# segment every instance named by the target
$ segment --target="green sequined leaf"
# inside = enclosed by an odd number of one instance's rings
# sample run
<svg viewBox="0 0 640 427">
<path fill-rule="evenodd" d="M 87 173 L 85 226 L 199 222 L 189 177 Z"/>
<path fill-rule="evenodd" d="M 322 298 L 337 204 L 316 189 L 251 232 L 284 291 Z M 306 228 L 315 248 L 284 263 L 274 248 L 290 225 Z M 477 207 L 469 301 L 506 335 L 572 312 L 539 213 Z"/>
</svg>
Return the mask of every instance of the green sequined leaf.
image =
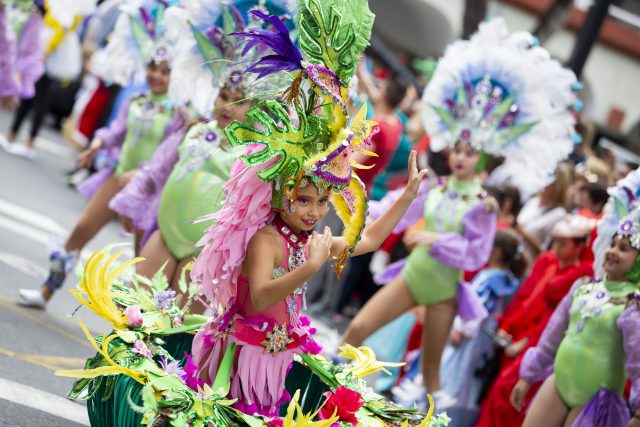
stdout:
<svg viewBox="0 0 640 427">
<path fill-rule="evenodd" d="M 315 144 L 316 140 L 321 133 L 321 126 L 316 122 L 310 122 L 305 116 L 299 104 L 295 104 L 299 122 L 297 126 L 293 124 L 284 104 L 274 101 L 267 101 L 250 109 L 247 115 L 255 121 L 256 127 L 251 127 L 243 123 L 236 121 L 225 127 L 225 133 L 230 144 L 234 146 L 253 144 L 260 144 L 264 146 L 262 150 L 240 157 L 247 166 L 253 167 L 267 163 L 272 163 L 259 172 L 258 176 L 266 182 L 271 182 L 280 176 L 285 183 L 289 179 L 296 176 L 306 162 L 316 150 Z"/>
<path fill-rule="evenodd" d="M 299 0 L 296 18 L 296 25 L 299 31 L 299 44 L 304 57 L 310 63 L 324 66 L 334 71 L 344 85 L 348 84 L 354 73 L 360 54 L 369 43 L 374 16 L 368 8 L 367 0 Z"/>
</svg>

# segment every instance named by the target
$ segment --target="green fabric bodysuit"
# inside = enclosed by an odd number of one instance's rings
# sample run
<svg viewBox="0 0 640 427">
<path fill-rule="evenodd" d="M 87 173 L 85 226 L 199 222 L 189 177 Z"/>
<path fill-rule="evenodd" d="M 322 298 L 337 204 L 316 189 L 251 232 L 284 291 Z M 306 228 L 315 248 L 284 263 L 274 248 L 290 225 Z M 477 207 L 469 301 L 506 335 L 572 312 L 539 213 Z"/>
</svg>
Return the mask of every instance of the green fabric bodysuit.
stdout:
<svg viewBox="0 0 640 427">
<path fill-rule="evenodd" d="M 166 128 L 175 112 L 171 105 L 167 94 L 157 95 L 148 92 L 143 95 L 132 100 L 127 113 L 126 134 L 122 147 L 119 163 L 115 171 L 115 176 L 119 177 L 124 173 L 138 168 L 140 164 L 149 160 L 164 138 Z"/>
<path fill-rule="evenodd" d="M 618 282 L 601 281 L 580 286 L 574 292 L 569 315 L 569 325 L 556 354 L 554 368 L 556 387 L 562 399 L 569 408 L 574 408 L 585 404 L 603 388 L 622 394 L 626 381 L 625 361 L 626 357 L 623 348 L 623 337 L 617 325 L 617 320 L 623 312 L 629 296 L 637 290 L 637 284 Z"/>
<path fill-rule="evenodd" d="M 158 215 L 158 225 L 164 241 L 173 256 L 180 260 L 197 255 L 201 249 L 193 247 L 211 224 L 211 220 L 194 224 L 191 222 L 220 208 L 224 198 L 223 186 L 229 178 L 232 165 L 245 148 L 220 148 L 220 139 L 225 134 L 215 127 L 215 122 L 194 124 L 180 144 L 179 151 L 180 157 L 165 185 L 161 198 Z"/>
<path fill-rule="evenodd" d="M 458 284 L 462 278 L 460 269 L 450 267 L 431 257 L 427 247 L 416 247 L 410 254 L 402 272 L 402 276 L 415 301 L 421 305 L 432 305 L 447 300 L 456 296 Z M 481 201 L 480 196 L 483 190 L 480 184 L 475 181 L 459 181 L 451 176 L 444 186 L 438 186 L 430 189 L 425 202 L 424 212 L 425 230 L 438 233 L 463 232 L 462 219 L 469 209 Z"/>
</svg>

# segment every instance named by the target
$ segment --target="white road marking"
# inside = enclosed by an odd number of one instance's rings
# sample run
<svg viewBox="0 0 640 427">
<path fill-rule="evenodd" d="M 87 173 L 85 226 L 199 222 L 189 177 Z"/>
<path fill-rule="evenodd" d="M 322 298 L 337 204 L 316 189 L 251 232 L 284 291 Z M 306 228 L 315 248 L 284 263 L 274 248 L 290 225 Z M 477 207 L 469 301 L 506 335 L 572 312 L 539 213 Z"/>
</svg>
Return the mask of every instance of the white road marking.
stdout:
<svg viewBox="0 0 640 427">
<path fill-rule="evenodd" d="M 7 217 L 0 216 L 0 227 L 10 232 L 32 240 L 45 245 L 49 243 L 51 235 L 48 233 L 39 230 L 33 227 L 11 219 Z"/>
<path fill-rule="evenodd" d="M 66 158 L 70 158 L 76 156 L 78 152 L 71 147 L 65 143 L 56 143 L 47 139 L 42 137 L 38 137 L 36 141 L 36 147 L 42 150 L 58 156 Z"/>
<path fill-rule="evenodd" d="M 47 275 L 47 271 L 39 265 L 27 259 L 14 254 L 8 252 L 0 251 L 0 262 L 4 263 L 9 266 L 29 276 L 39 279 Z"/>
<path fill-rule="evenodd" d="M 13 203 L 5 199 L 0 198 L 0 212 L 6 215 L 48 232 L 62 237 L 68 233 L 62 226 L 52 219 L 46 216 L 34 211 Z"/>
<path fill-rule="evenodd" d="M 86 407 L 75 403 L 65 398 L 28 386 L 6 379 L 0 378 L 0 399 L 38 410 L 82 425 L 88 426 L 90 425 Z"/>
</svg>

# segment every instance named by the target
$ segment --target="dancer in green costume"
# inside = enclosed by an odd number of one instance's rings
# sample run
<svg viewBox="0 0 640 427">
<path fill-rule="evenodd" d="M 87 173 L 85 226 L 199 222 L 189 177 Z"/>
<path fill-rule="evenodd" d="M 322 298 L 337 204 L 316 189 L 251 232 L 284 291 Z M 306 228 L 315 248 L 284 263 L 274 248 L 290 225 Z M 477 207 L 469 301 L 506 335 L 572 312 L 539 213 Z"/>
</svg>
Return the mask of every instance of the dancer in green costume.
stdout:
<svg viewBox="0 0 640 427">
<path fill-rule="evenodd" d="M 545 381 L 533 402 L 523 424 L 527 427 L 583 426 L 636 427 L 640 425 L 640 298 L 640 208 L 633 200 L 638 196 L 640 171 L 635 170 L 614 189 L 598 229 L 598 239 L 595 243 L 596 262 L 602 262 L 599 273 L 606 273 L 602 279 L 576 285 L 556 309 L 537 345 L 526 353 L 520 369 L 520 380 L 512 390 L 511 403 L 515 408 L 521 410 L 531 383 Z M 634 413 L 631 419 L 627 405 L 622 399 L 627 378 L 632 382 L 628 405 Z M 625 210 L 632 210 L 619 223 L 614 235 L 609 230 Z"/>
<path fill-rule="evenodd" d="M 213 1 L 200 3 L 200 8 L 182 10 L 182 21 L 173 22 L 174 31 L 181 35 L 176 44 L 182 47 L 175 61 L 182 64 L 196 64 L 176 68 L 170 91 L 189 98 L 204 117 L 193 124 L 182 140 L 176 140 L 159 150 L 136 178 L 115 197 L 112 203 L 114 210 L 119 213 L 125 229 L 144 232 L 149 237 L 140 255 L 146 260 L 137 265 L 137 273 L 151 278 L 161 267 L 176 291 L 183 269 L 201 250 L 195 247 L 207 228 L 214 223 L 210 220 L 197 220 L 218 210 L 224 198 L 223 186 L 229 177 L 234 163 L 246 148 L 232 148 L 222 130 L 234 120 L 243 121 L 247 112 L 263 87 L 255 85 L 255 78 L 241 74 L 253 52 L 243 53 L 243 48 L 224 32 L 241 31 L 245 25 L 241 14 L 232 3 L 222 6 Z M 214 31 L 221 36 L 215 44 L 203 35 Z M 285 10 L 276 4 L 268 3 L 264 6 L 283 14 Z M 207 86 L 190 83 L 206 81 Z M 202 10 L 211 11 L 202 16 Z M 212 98 L 208 103 L 202 101 Z"/>
<path fill-rule="evenodd" d="M 50 255 L 51 265 L 49 275 L 40 290 L 20 289 L 21 304 L 43 309 L 56 290 L 63 286 L 67 274 L 73 266 L 78 253 L 103 227 L 117 217 L 111 202 L 114 196 L 136 175 L 141 164 L 150 159 L 156 149 L 164 143 L 170 143 L 171 137 L 182 134 L 185 130 L 182 110 L 175 107 L 169 98 L 168 91 L 171 74 L 171 53 L 166 40 L 160 38 L 161 22 L 152 21 L 144 25 L 137 19 L 142 19 L 142 12 L 136 8 L 134 14 L 123 13 L 122 17 L 131 27 L 130 45 L 144 46 L 148 49 L 137 53 L 141 58 L 141 65 L 146 61 L 146 79 L 149 89 L 144 93 L 123 104 L 118 115 L 109 126 L 98 130 L 89 148 L 80 154 L 78 162 L 81 167 L 90 167 L 94 162 L 99 169 L 99 163 L 108 163 L 78 188 L 89 198 L 89 202 L 65 243 L 53 248 Z M 144 38 L 147 43 L 134 44 L 134 39 Z M 158 12 L 151 15 L 161 17 L 162 13 Z M 158 3 L 160 10 L 165 6 Z M 100 151 L 104 155 L 96 157 Z"/>
<path fill-rule="evenodd" d="M 383 273 L 385 287 L 372 297 L 354 319 L 345 333 L 344 342 L 357 346 L 378 329 L 416 305 L 427 306 L 422 344 L 422 383 L 435 399 L 437 409 L 455 405 L 455 400 L 440 388 L 440 362 L 456 313 L 465 321 L 478 320 L 486 315 L 474 292 L 462 283 L 462 271 L 476 271 L 484 266 L 490 254 L 495 230 L 497 203 L 491 199 L 484 200 L 477 175 L 484 167 L 488 155 L 505 159 L 496 174 L 498 182 L 512 182 L 525 196 L 533 194 L 546 185 L 558 162 L 571 152 L 574 119 L 571 110 L 575 97 L 572 91 L 576 76 L 546 55 L 529 34 L 510 35 L 504 20 L 496 19 L 482 25 L 472 39 L 458 41 L 448 47 L 425 91 L 422 101 L 422 118 L 433 151 L 448 150 L 451 176 L 436 183 L 424 183 L 419 197 L 394 232 L 402 232 L 421 219 L 425 219 L 425 229 L 405 233 L 404 242 L 412 251 L 403 268 L 396 264 Z M 424 388 L 417 386 L 413 395 L 396 396 L 404 402 L 426 404 Z M 384 210 L 398 194 L 391 192 L 372 211 L 374 217 Z"/>
<path fill-rule="evenodd" d="M 224 201 L 223 186 L 229 177 L 233 164 L 244 149 L 230 147 L 221 129 L 233 120 L 241 120 L 252 103 L 245 100 L 244 91 L 240 89 L 232 90 L 231 86 L 224 86 L 216 99 L 213 113 L 218 120 L 196 122 L 181 140 L 177 140 L 157 151 L 152 159 L 133 180 L 113 199 L 112 206 L 121 216 L 125 228 L 141 230 L 153 230 L 157 218 L 157 228 L 151 232 L 140 254 L 146 260 L 137 265 L 137 273 L 151 278 L 164 264 L 164 273 L 176 289 L 182 270 L 200 251 L 194 246 L 213 222 L 209 221 L 193 222 L 215 210 Z"/>
</svg>

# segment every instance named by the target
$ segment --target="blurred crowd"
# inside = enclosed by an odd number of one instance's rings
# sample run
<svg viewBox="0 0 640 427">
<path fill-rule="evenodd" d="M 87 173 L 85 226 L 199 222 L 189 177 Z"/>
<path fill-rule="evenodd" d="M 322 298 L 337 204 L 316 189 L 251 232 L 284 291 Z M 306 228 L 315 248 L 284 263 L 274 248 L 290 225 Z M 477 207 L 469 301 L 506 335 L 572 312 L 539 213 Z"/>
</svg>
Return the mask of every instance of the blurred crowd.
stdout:
<svg viewBox="0 0 640 427">
<path fill-rule="evenodd" d="M 440 362 L 440 385 L 450 399 L 441 401 L 443 406 L 466 413 L 454 425 L 519 426 L 525 416 L 510 403 L 511 392 L 518 379 L 519 367 L 526 349 L 536 345 L 555 308 L 579 278 L 593 276 L 591 246 L 595 238 L 595 227 L 608 198 L 607 189 L 639 165 L 618 160 L 612 151 L 600 147 L 594 137 L 593 124 L 582 117 L 577 128 L 581 137 L 569 159 L 560 163 L 546 186 L 536 194 L 525 198 L 514 185 L 493 182 L 492 171 L 500 166 L 501 158 L 489 158 L 485 169 L 477 174 L 484 191 L 497 202 L 497 231 L 487 263 L 477 271 L 464 271 L 464 279 L 478 294 L 490 315 L 479 325 L 470 325 L 457 317 Z M 120 106 L 133 94 L 145 88 L 139 85 L 124 87 L 101 80 L 91 72 L 92 55 L 105 43 L 115 24 L 123 0 L 105 0 L 88 16 L 81 17 L 74 29 L 78 38 L 77 50 L 83 62 L 80 69 L 61 72 L 49 61 L 36 83 L 33 96 L 22 96 L 16 106 L 11 127 L 2 130 L 6 152 L 31 159 L 36 156 L 37 137 L 47 113 L 53 112 L 68 142 L 81 151 L 89 148 L 97 130 L 113 124 Z M 411 149 L 418 152 L 420 166 L 430 168 L 432 180 L 453 174 L 458 166 L 455 149 L 433 152 L 421 118 L 420 88 L 386 67 L 374 53 L 368 53 L 357 68 L 357 97 L 369 104 L 369 116 L 380 125 L 372 147 L 377 157 L 364 158 L 359 162 L 368 167 L 358 172 L 372 200 L 377 201 L 406 184 L 406 160 Z M 310 281 L 307 297 L 310 313 L 342 331 L 366 302 L 386 284 L 382 277 L 386 268 L 415 250 L 414 230 L 425 228 L 418 223 L 403 232 L 392 234 L 377 252 L 350 259 L 341 278 L 337 278 L 331 267 L 327 266 Z M 394 395 L 401 403 L 412 404 L 412 387 L 422 385 L 420 366 L 424 321 L 427 309 L 421 306 L 411 310 L 376 332 L 365 341 L 383 360 L 408 362 L 406 367 L 394 369 L 392 377 L 380 377 L 377 381 L 378 390 Z M 83 162 L 69 173 L 69 183 L 74 186 L 102 168 L 97 155 L 95 162 Z M 335 212 L 330 211 L 318 228 L 329 226 L 335 236 L 340 234 L 342 225 Z M 428 84 L 430 70 L 408 63 L 421 85 Z M 31 112 L 33 123 L 25 141 L 19 139 L 19 131 Z"/>
</svg>

